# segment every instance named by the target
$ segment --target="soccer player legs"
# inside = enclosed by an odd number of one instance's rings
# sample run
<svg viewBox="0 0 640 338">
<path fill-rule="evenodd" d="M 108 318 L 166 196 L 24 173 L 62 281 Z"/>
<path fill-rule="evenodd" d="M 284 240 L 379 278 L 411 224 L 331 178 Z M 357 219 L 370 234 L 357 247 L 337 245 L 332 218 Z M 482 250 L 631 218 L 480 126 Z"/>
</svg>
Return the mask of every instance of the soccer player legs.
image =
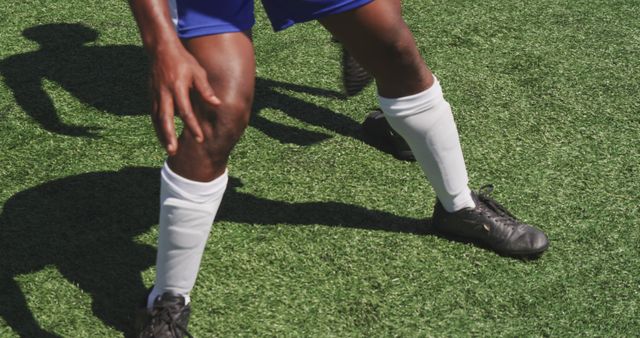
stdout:
<svg viewBox="0 0 640 338">
<path fill-rule="evenodd" d="M 218 27 L 221 33 L 200 35 L 179 40 L 169 16 L 166 0 L 143 0 L 130 3 L 139 26 L 145 47 L 151 57 L 152 89 L 153 100 L 152 117 L 159 139 L 166 149 L 169 156 L 161 172 L 161 207 L 159 221 L 160 230 L 158 247 L 156 280 L 138 324 L 141 337 L 181 337 L 188 334 L 186 328 L 190 312 L 188 295 L 194 285 L 207 238 L 227 183 L 226 166 L 229 154 L 247 126 L 251 109 L 255 79 L 255 62 L 251 40 L 240 25 Z M 182 134 L 176 137 L 173 121 L 174 114 L 179 114 L 185 124 Z M 225 9 L 232 12 L 238 9 L 231 5 Z M 252 22 L 248 22 L 246 28 L 250 28 Z"/>
<path fill-rule="evenodd" d="M 182 42 L 176 35 L 165 0 L 130 0 L 145 46 L 151 57 L 153 106 L 152 117 L 158 136 L 169 156 L 162 170 L 160 225 L 156 282 L 149 296 L 141 328 L 141 337 L 187 336 L 186 328 L 190 311 L 188 295 L 194 285 L 207 238 L 227 181 L 226 166 L 229 154 L 247 126 L 254 92 L 255 66 L 252 43 L 247 33 L 253 23 L 252 1 L 215 1 L 181 0 L 178 5 L 182 25 L 177 26 Z M 282 29 L 294 23 L 317 18 L 376 79 L 381 105 L 390 123 L 408 142 L 438 197 L 434 219 L 442 230 L 482 240 L 496 250 L 511 254 L 540 252 L 546 249 L 546 237 L 536 229 L 519 223 L 507 215 L 506 211 L 473 194 L 467 186 L 467 175 L 455 125 L 449 105 L 444 99 L 437 81 L 420 57 L 411 34 L 401 18 L 399 0 L 357 1 L 328 0 L 324 2 L 312 1 L 264 0 L 265 6 L 275 28 Z M 178 114 L 186 125 L 180 137 L 176 136 L 173 121 L 174 114 Z M 293 6 L 305 15 L 289 18 L 276 11 Z M 328 7 L 342 9 L 337 11 L 325 11 Z"/>
<path fill-rule="evenodd" d="M 452 211 L 475 206 L 467 184 L 467 175 L 455 125 L 448 105 L 442 97 L 439 87 L 432 74 L 421 58 L 411 34 L 401 17 L 399 0 L 376 1 L 357 10 L 339 14 L 318 20 L 340 40 L 359 63 L 375 77 L 382 107 L 391 126 L 407 140 L 412 148 L 417 160 L 434 188 L 440 200 Z"/>
<path fill-rule="evenodd" d="M 540 254 L 548 248 L 548 240 L 542 231 L 518 221 L 501 205 L 485 194 L 474 194 L 467 186 L 468 180 L 457 131 L 449 103 L 444 99 L 440 85 L 420 56 L 413 37 L 402 19 L 399 0 L 379 0 L 356 10 L 324 18 L 319 20 L 337 39 L 343 43 L 351 55 L 368 71 L 374 76 L 378 89 L 380 106 L 390 124 L 408 143 L 414 155 L 435 191 L 438 198 L 432 220 L 435 228 L 446 234 L 481 242 L 499 253 L 512 256 L 526 256 Z"/>
<path fill-rule="evenodd" d="M 242 134 L 248 122 L 252 102 L 255 77 L 253 49 L 249 36 L 240 32 L 198 37 L 184 41 L 184 46 L 204 69 L 213 90 L 220 99 L 220 103 L 214 106 L 204 100 L 199 93 L 192 95 L 193 112 L 201 129 L 203 139 L 200 143 L 192 129 L 186 128 L 177 141 L 177 148 L 169 148 L 169 158 L 162 170 L 161 193 L 160 231 L 158 250 L 156 283 L 149 297 L 148 306 L 153 310 L 153 302 L 159 302 L 161 306 L 166 299 L 186 297 L 194 285 L 206 241 L 214 218 L 226 186 L 227 179 L 226 166 L 229 154 Z"/>
<path fill-rule="evenodd" d="M 504 207 L 485 194 L 474 194 L 468 187 L 468 179 L 457 132 L 450 106 L 443 96 L 441 87 L 420 56 L 411 33 L 402 19 L 399 0 L 380 0 L 355 10 L 324 18 L 319 20 L 347 49 L 358 62 L 374 76 L 377 85 L 380 105 L 389 123 L 408 143 L 417 161 L 436 192 L 437 200 L 432 220 L 435 228 L 446 234 L 464 237 L 482 242 L 499 253 L 512 256 L 538 255 L 548 248 L 548 239 L 540 230 L 517 221 Z"/>
</svg>

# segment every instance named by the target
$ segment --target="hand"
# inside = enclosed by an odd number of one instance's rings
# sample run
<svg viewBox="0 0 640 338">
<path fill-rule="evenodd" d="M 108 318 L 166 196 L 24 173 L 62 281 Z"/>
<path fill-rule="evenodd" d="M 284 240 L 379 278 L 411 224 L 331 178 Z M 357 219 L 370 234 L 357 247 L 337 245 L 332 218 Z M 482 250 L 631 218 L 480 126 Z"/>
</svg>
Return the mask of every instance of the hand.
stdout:
<svg viewBox="0 0 640 338">
<path fill-rule="evenodd" d="M 218 106 L 221 102 L 216 96 L 208 81 L 206 72 L 199 64 L 192 55 L 187 52 L 180 44 L 173 48 L 155 53 L 153 57 L 151 72 L 152 119 L 158 138 L 170 156 L 176 154 L 178 146 L 174 123 L 175 108 L 187 128 L 198 142 L 203 142 L 204 138 L 202 130 L 194 113 L 190 99 L 190 91 L 195 90 L 205 102 L 213 106 Z"/>
</svg>

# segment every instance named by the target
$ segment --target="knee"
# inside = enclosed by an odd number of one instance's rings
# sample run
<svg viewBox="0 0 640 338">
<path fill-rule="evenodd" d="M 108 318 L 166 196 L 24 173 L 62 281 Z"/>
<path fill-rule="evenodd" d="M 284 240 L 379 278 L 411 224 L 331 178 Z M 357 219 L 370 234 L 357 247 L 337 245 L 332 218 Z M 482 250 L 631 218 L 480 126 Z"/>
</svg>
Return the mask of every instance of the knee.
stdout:
<svg viewBox="0 0 640 338">
<path fill-rule="evenodd" d="M 222 99 L 222 103 L 217 107 L 208 108 L 203 115 L 203 131 L 205 135 L 205 142 L 204 146 L 211 157 L 226 157 L 230 152 L 241 137 L 248 124 L 250 116 L 252 101 L 251 96 Z"/>
<path fill-rule="evenodd" d="M 237 142 L 242 135 L 248 124 L 251 110 L 251 99 L 238 98 L 236 99 L 224 100 L 220 107 L 217 108 L 212 122 L 214 131 L 214 136 L 233 143 Z"/>
</svg>

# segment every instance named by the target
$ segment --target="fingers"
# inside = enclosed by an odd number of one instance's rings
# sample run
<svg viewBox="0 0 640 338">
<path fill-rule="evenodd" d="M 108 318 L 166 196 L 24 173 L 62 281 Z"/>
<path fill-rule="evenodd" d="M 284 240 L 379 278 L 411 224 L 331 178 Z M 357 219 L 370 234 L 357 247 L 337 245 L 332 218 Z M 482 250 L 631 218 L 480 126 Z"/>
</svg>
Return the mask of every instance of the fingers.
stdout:
<svg viewBox="0 0 640 338">
<path fill-rule="evenodd" d="M 202 98 L 211 105 L 216 106 L 220 104 L 221 102 L 215 94 L 208 81 L 206 74 L 207 73 L 203 71 L 199 73 L 194 77 L 194 86 Z"/>
<path fill-rule="evenodd" d="M 204 142 L 204 134 L 194 111 L 191 99 L 191 90 L 197 91 L 204 103 L 216 107 L 222 103 L 216 96 L 208 81 L 206 73 L 186 51 L 183 56 L 169 55 L 165 58 L 158 57 L 154 64 L 151 79 L 151 87 L 154 94 L 152 118 L 158 137 L 170 156 L 177 152 L 178 145 L 174 122 L 174 116 L 177 112 L 183 121 L 186 129 L 198 143 Z"/>
<path fill-rule="evenodd" d="M 161 130 L 159 126 L 159 101 L 160 103 L 159 96 L 155 92 L 151 91 L 152 103 L 151 117 L 153 126 L 156 133 L 156 135 L 162 146 L 166 148 L 166 143 L 161 133 Z"/>
<path fill-rule="evenodd" d="M 193 111 L 190 99 L 189 92 L 189 88 L 185 86 L 176 86 L 174 94 L 174 97 L 176 101 L 176 106 L 181 117 L 186 127 L 190 130 L 194 137 L 196 141 L 200 143 L 204 141 L 203 133 L 201 129 L 200 125 Z"/>
<path fill-rule="evenodd" d="M 163 145 L 170 156 L 175 154 L 177 150 L 177 140 L 174 123 L 174 104 L 173 97 L 169 91 L 163 90 L 158 94 L 154 100 L 154 104 L 152 117 L 158 138 Z"/>
</svg>

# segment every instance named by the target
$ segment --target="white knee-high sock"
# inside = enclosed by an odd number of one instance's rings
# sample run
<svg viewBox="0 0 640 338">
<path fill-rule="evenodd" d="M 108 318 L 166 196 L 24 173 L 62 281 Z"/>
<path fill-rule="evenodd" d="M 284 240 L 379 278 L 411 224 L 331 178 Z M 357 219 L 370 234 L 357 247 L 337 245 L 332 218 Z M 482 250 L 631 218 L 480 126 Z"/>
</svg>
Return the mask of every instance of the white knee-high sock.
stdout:
<svg viewBox="0 0 640 338">
<path fill-rule="evenodd" d="M 227 172 L 210 182 L 199 182 L 186 179 L 173 172 L 166 163 L 161 172 L 161 182 L 158 253 L 157 253 L 155 286 L 148 298 L 148 305 L 150 309 L 156 297 L 168 291 L 183 295 L 188 299 L 188 294 L 194 286 L 207 239 L 215 216 L 221 202 L 228 180 Z"/>
<path fill-rule="evenodd" d="M 475 207 L 468 185 L 468 178 L 457 131 L 449 103 L 444 99 L 439 82 L 434 75 L 434 82 L 432 86 L 421 93 L 399 98 L 389 98 L 379 97 L 380 106 L 392 128 L 404 138 L 412 150 L 417 160 L 434 189 L 439 200 L 447 211 L 452 212 L 468 207 Z"/>
</svg>

